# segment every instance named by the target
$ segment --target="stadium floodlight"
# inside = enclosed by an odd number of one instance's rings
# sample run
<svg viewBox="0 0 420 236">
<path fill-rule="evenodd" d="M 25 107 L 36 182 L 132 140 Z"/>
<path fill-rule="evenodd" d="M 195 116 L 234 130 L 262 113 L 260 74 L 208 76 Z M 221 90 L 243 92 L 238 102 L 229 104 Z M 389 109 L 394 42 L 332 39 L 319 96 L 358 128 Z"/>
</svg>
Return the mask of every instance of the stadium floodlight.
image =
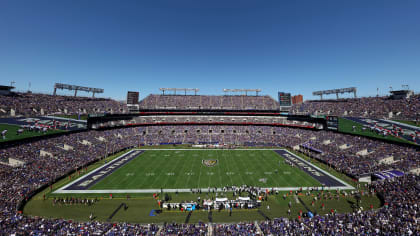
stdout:
<svg viewBox="0 0 420 236">
<path fill-rule="evenodd" d="M 259 89 L 223 89 L 223 92 L 226 94 L 230 92 L 233 93 L 243 93 L 241 94 L 245 93 L 245 95 L 248 95 L 248 92 L 255 92 L 257 97 L 259 95 L 257 94 L 263 90 Z"/>
<path fill-rule="evenodd" d="M 194 95 L 197 95 L 197 92 L 200 90 L 197 88 L 159 88 L 160 91 L 162 91 L 162 94 L 165 95 L 165 91 L 170 91 L 174 92 L 174 95 L 176 95 L 176 92 L 179 91 L 184 91 L 184 95 L 187 95 L 187 92 L 190 91 L 194 91 Z"/>
<path fill-rule="evenodd" d="M 54 91 L 53 95 L 56 95 L 56 90 L 59 89 L 64 90 L 64 89 L 72 91 L 74 90 L 75 91 L 74 96 L 77 96 L 77 91 L 91 92 L 93 93 L 92 97 L 94 97 L 95 93 L 103 93 L 104 91 L 104 89 L 98 88 L 94 88 L 81 86 L 65 84 L 57 83 L 55 83 L 54 87 Z"/>
<path fill-rule="evenodd" d="M 355 87 L 351 87 L 347 88 L 333 89 L 328 90 L 316 91 L 312 93 L 315 96 L 320 96 L 322 101 L 323 97 L 323 95 L 336 94 L 337 99 L 339 99 L 339 95 L 337 94 L 349 93 L 353 93 L 355 98 L 357 97 L 356 92 L 357 94 L 357 88 Z"/>
</svg>

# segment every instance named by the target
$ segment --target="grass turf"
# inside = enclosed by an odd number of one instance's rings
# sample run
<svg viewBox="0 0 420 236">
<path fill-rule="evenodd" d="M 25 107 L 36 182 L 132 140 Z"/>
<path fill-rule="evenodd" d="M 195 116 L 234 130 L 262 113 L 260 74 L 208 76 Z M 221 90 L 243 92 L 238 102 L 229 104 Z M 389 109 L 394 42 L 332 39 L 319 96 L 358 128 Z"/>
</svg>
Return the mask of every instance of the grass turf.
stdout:
<svg viewBox="0 0 420 236">
<path fill-rule="evenodd" d="M 308 175 L 297 167 L 292 167 L 284 162 L 284 158 L 271 150 L 181 150 L 177 151 L 169 150 L 162 150 L 158 151 L 147 151 L 114 172 L 90 188 L 95 190 L 114 189 L 153 189 L 166 188 L 175 189 L 184 188 L 188 189 L 193 188 L 199 188 L 233 186 L 247 185 L 265 187 L 297 187 L 322 186 L 319 182 Z M 215 166 L 209 167 L 203 164 L 201 160 L 212 159 L 219 161 Z"/>
<path fill-rule="evenodd" d="M 150 211 L 159 208 L 151 193 L 142 195 L 129 200 L 122 198 L 106 199 L 108 198 L 100 198 L 98 202 L 91 206 L 81 205 L 52 205 L 52 199 L 38 199 L 31 200 L 25 207 L 24 214 L 36 216 L 41 216 L 49 218 L 61 218 L 82 221 L 88 221 L 91 213 L 96 217 L 95 220 L 102 221 L 107 221 L 112 212 L 122 203 L 126 203 L 128 207 L 127 211 L 122 209 L 109 221 L 115 222 L 152 223 L 175 222 L 184 223 L 187 217 L 187 213 L 172 209 L 171 211 L 166 210 L 156 216 L 149 216 Z M 263 201 L 262 205 L 259 209 L 267 216 L 271 218 L 282 217 L 297 218 L 299 211 L 307 212 L 306 208 L 299 202 L 296 202 L 295 197 L 289 194 L 284 200 L 282 192 L 281 194 L 269 196 L 268 201 Z M 313 207 L 311 204 L 313 196 L 299 196 L 310 210 L 319 214 L 327 214 L 334 208 L 338 213 L 351 212 L 352 210 L 351 205 L 356 201 L 353 196 L 342 197 L 330 200 L 318 200 Z M 257 209 L 234 209 L 231 217 L 227 210 L 213 210 L 212 217 L 213 222 L 232 222 L 247 221 L 264 220 L 264 217 L 258 213 Z M 171 202 L 176 202 L 196 200 L 199 195 L 202 199 L 206 198 L 216 197 L 214 195 L 183 193 L 177 195 L 171 194 L 172 198 Z M 380 207 L 380 202 L 378 198 L 374 196 L 362 196 L 361 206 L 365 209 L 369 209 L 371 204 L 375 208 Z M 191 217 L 188 223 L 197 223 L 198 221 L 209 222 L 207 211 L 199 210 L 193 212 Z M 292 201 L 291 215 L 287 215 L 288 203 Z M 227 196 L 230 199 L 235 199 L 230 192 Z M 320 208 L 323 202 L 325 205 L 325 209 Z M 271 209 L 266 209 L 268 204 Z"/>
<path fill-rule="evenodd" d="M 0 142 L 22 139 L 31 137 L 38 136 L 47 135 L 61 132 L 65 132 L 67 131 L 61 130 L 48 130 L 46 133 L 33 131 L 29 131 L 25 130 L 22 134 L 17 135 L 17 130 L 20 129 L 20 126 L 16 125 L 6 124 L 0 124 L 0 131 L 7 129 L 8 131 L 5 139 L 2 139 L 2 137 L 0 137 Z"/>
</svg>

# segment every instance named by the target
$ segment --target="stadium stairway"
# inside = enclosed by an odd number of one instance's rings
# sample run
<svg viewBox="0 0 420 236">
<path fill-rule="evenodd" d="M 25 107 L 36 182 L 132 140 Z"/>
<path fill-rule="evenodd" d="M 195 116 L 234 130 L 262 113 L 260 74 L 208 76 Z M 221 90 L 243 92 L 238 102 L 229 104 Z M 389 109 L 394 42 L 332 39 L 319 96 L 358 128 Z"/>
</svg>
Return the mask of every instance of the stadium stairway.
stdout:
<svg viewBox="0 0 420 236">
<path fill-rule="evenodd" d="M 207 236 L 213 236 L 213 225 L 210 223 L 206 224 L 208 225 L 208 229 Z"/>
<path fill-rule="evenodd" d="M 156 236 L 161 236 L 161 232 L 164 227 L 163 224 L 161 227 L 160 225 L 158 232 L 157 231 Z"/>
<path fill-rule="evenodd" d="M 257 229 L 259 235 L 264 235 L 260 227 L 259 226 L 258 222 L 256 220 L 254 223 Z"/>
</svg>

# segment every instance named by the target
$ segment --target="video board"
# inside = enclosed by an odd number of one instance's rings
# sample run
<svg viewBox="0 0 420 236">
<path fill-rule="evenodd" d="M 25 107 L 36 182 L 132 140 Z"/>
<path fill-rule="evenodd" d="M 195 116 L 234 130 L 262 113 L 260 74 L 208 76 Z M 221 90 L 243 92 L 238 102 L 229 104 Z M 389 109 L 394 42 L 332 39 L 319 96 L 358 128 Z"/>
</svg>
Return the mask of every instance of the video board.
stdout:
<svg viewBox="0 0 420 236">
<path fill-rule="evenodd" d="M 278 97 L 280 105 L 280 107 L 292 106 L 291 105 L 291 94 L 289 93 L 282 92 L 278 92 Z"/>
<path fill-rule="evenodd" d="M 332 130 L 338 131 L 339 123 L 339 121 L 338 116 L 326 116 L 327 129 Z"/>
<path fill-rule="evenodd" d="M 138 104 L 139 102 L 139 92 L 129 91 L 127 93 L 127 104 Z"/>
</svg>

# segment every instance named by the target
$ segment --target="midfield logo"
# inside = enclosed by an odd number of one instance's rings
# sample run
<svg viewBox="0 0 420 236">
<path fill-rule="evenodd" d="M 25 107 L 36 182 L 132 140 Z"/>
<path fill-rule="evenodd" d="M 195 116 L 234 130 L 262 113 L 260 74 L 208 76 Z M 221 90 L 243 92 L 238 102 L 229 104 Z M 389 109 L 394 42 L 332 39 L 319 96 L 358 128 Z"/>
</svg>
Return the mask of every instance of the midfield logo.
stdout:
<svg viewBox="0 0 420 236">
<path fill-rule="evenodd" d="M 216 159 L 208 159 L 206 160 L 202 160 L 202 164 L 203 164 L 208 167 L 212 167 L 216 165 L 218 162 L 218 160 Z"/>
</svg>

